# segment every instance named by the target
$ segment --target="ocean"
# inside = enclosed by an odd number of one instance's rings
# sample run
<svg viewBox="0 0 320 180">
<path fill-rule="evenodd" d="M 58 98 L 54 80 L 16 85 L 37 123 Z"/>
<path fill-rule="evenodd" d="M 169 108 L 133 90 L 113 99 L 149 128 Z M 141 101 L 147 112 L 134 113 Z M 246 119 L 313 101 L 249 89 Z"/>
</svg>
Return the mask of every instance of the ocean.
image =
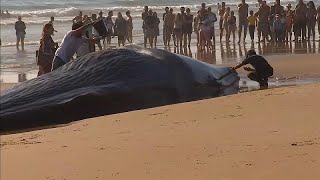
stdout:
<svg viewBox="0 0 320 180">
<path fill-rule="evenodd" d="M 55 16 L 54 27 L 58 32 L 52 38 L 59 43 L 62 39 L 65 33 L 71 29 L 72 19 L 77 15 L 80 10 L 85 14 L 90 15 L 102 11 L 105 17 L 108 11 L 113 10 L 116 19 L 116 13 L 120 12 L 124 13 L 128 10 L 130 10 L 133 18 L 133 23 L 134 27 L 133 31 L 134 37 L 134 42 L 137 44 L 142 44 L 143 40 L 141 14 L 145 5 L 148 5 L 152 10 L 157 12 L 159 17 L 161 18 L 166 6 L 173 8 L 174 12 L 178 12 L 181 6 L 188 7 L 190 8 L 192 13 L 195 14 L 200 7 L 202 2 L 213 8 L 213 12 L 217 12 L 217 3 L 222 1 L 214 0 L 205 0 L 201 1 L 187 0 L 67 0 L 69 1 L 61 0 L 1 0 L 1 10 L 5 11 L 8 10 L 10 14 L 10 17 L 1 17 L 0 28 L 0 34 L 2 43 L 1 50 L 1 74 L 9 72 L 32 70 L 36 71 L 37 66 L 35 64 L 35 51 L 38 47 L 40 37 L 43 25 L 48 22 L 51 16 Z M 26 46 L 26 52 L 17 52 L 15 48 L 15 43 L 16 39 L 15 35 L 14 24 L 20 14 L 27 27 L 25 42 Z M 231 7 L 232 10 L 236 10 L 236 6 L 240 3 L 240 0 L 225 0 L 226 4 Z M 257 10 L 257 0 L 248 0 L 246 1 L 250 6 L 250 10 Z M 287 0 L 281 1 L 282 5 L 285 5 L 289 3 L 295 5 L 297 1 Z M 314 1 L 318 5 L 320 4 L 320 0 Z M 275 1 L 266 1 L 271 4 Z M 113 43 L 116 43 L 116 39 L 113 39 Z M 215 26 L 219 26 L 217 22 Z M 161 35 L 158 39 L 162 39 Z M 160 29 L 162 26 L 160 23 Z"/>
<path fill-rule="evenodd" d="M 139 22 L 144 6 L 147 5 L 159 14 L 159 16 L 163 13 L 164 7 L 168 6 L 173 8 L 177 12 L 181 6 L 189 7 L 194 14 L 199 9 L 202 2 L 203 2 L 212 7 L 216 10 L 218 1 L 216 0 L 204 0 L 200 2 L 192 0 L 67 0 L 69 1 L 61 0 L 1 0 L 1 10 L 8 10 L 10 14 L 11 18 L 1 18 L 1 38 L 3 46 L 11 46 L 15 45 L 14 30 L 14 24 L 18 15 L 22 16 L 23 20 L 27 25 L 26 44 L 37 44 L 41 34 L 41 29 L 44 24 L 49 21 L 50 16 L 54 16 L 55 20 L 54 24 L 56 29 L 59 31 L 55 36 L 55 40 L 60 40 L 63 36 L 65 32 L 69 30 L 71 25 L 71 19 L 77 15 L 80 10 L 89 15 L 93 13 L 97 13 L 100 11 L 104 12 L 104 16 L 110 10 L 117 12 L 123 12 L 130 10 L 134 19 L 136 21 L 134 29 L 136 34 L 141 33 L 141 22 Z M 233 9 L 236 9 L 236 6 L 241 0 L 226 0 L 225 3 Z M 247 2 L 250 6 L 251 9 L 255 9 L 257 4 L 257 0 L 247 0 Z M 286 0 L 281 2 L 284 4 L 290 3 L 295 4 L 295 1 L 290 0 Z M 320 0 L 315 0 L 316 4 L 319 4 Z"/>
</svg>

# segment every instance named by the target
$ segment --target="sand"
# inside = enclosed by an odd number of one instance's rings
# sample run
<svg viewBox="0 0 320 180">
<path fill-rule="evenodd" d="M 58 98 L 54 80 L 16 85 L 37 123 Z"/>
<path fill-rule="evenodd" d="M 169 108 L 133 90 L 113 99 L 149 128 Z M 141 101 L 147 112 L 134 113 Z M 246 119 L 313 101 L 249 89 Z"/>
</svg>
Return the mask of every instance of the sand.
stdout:
<svg viewBox="0 0 320 180">
<path fill-rule="evenodd" d="M 94 118 L 78 122 L 62 127 L 1 136 L 1 179 L 11 180 L 20 179 L 30 180 L 43 179 L 73 179 L 77 180 L 98 179 L 214 179 L 228 180 L 233 179 L 242 180 L 299 179 L 317 180 L 320 176 L 320 153 L 319 108 L 320 84 L 310 84 L 312 85 L 295 86 L 248 92 L 229 96 L 125 113 Z M 299 77 L 303 76 L 314 77 L 318 76 L 320 71 L 319 55 L 292 55 L 283 57 L 275 56 L 270 60 L 276 71 L 276 76 L 287 77 Z"/>
</svg>

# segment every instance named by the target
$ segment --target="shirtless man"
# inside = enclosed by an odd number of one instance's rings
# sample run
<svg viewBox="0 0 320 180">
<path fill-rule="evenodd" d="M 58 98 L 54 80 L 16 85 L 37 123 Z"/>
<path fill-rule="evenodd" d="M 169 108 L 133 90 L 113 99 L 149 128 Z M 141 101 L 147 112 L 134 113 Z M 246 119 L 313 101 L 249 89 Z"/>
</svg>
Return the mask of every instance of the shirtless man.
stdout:
<svg viewBox="0 0 320 180">
<path fill-rule="evenodd" d="M 239 42 L 238 42 L 239 44 L 241 40 L 242 28 L 244 29 L 244 37 L 243 41 L 245 44 L 245 41 L 247 33 L 248 24 L 247 20 L 248 16 L 248 7 L 249 7 L 247 3 L 246 4 L 245 0 L 242 0 L 242 3 L 238 5 L 239 24 L 238 31 L 239 38 Z"/>
<path fill-rule="evenodd" d="M 220 17 L 219 25 L 220 33 L 220 42 L 221 42 L 223 35 L 224 29 L 223 25 L 224 17 L 223 19 L 226 9 L 225 2 L 222 2 L 221 5 L 221 7 L 218 11 L 218 13 Z"/>
<path fill-rule="evenodd" d="M 171 36 L 173 32 L 174 26 L 175 15 L 173 14 L 173 10 L 174 9 L 170 8 L 169 12 L 164 18 L 164 19 L 165 34 L 164 35 L 166 36 L 165 41 L 166 39 L 165 43 L 165 46 L 170 46 Z"/>
</svg>

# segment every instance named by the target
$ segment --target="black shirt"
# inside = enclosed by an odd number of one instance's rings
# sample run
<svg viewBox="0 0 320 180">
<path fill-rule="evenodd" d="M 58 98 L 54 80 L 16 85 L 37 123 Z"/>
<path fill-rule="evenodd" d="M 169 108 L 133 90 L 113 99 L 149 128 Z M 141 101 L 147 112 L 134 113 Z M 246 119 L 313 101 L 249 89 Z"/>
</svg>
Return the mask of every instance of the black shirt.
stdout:
<svg viewBox="0 0 320 180">
<path fill-rule="evenodd" d="M 249 64 L 253 66 L 256 71 L 256 72 L 261 73 L 266 73 L 273 72 L 273 68 L 271 66 L 266 60 L 266 59 L 261 56 L 257 55 L 252 55 L 254 56 L 251 56 L 245 59 L 242 63 L 244 65 Z"/>
</svg>

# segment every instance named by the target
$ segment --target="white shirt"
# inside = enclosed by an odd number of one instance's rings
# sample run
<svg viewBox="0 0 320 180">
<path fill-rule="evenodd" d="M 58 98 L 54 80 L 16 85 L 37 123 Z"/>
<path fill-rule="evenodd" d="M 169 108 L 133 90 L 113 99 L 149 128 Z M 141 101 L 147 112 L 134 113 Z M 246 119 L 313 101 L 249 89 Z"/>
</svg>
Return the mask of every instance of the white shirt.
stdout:
<svg viewBox="0 0 320 180">
<path fill-rule="evenodd" d="M 81 37 L 72 36 L 72 31 L 68 31 L 70 32 L 67 32 L 62 41 L 60 46 L 57 50 L 55 54 L 55 56 L 57 56 L 66 63 L 70 61 L 70 60 L 76 52 L 77 52 L 81 45 L 87 41 L 85 38 Z"/>
</svg>

